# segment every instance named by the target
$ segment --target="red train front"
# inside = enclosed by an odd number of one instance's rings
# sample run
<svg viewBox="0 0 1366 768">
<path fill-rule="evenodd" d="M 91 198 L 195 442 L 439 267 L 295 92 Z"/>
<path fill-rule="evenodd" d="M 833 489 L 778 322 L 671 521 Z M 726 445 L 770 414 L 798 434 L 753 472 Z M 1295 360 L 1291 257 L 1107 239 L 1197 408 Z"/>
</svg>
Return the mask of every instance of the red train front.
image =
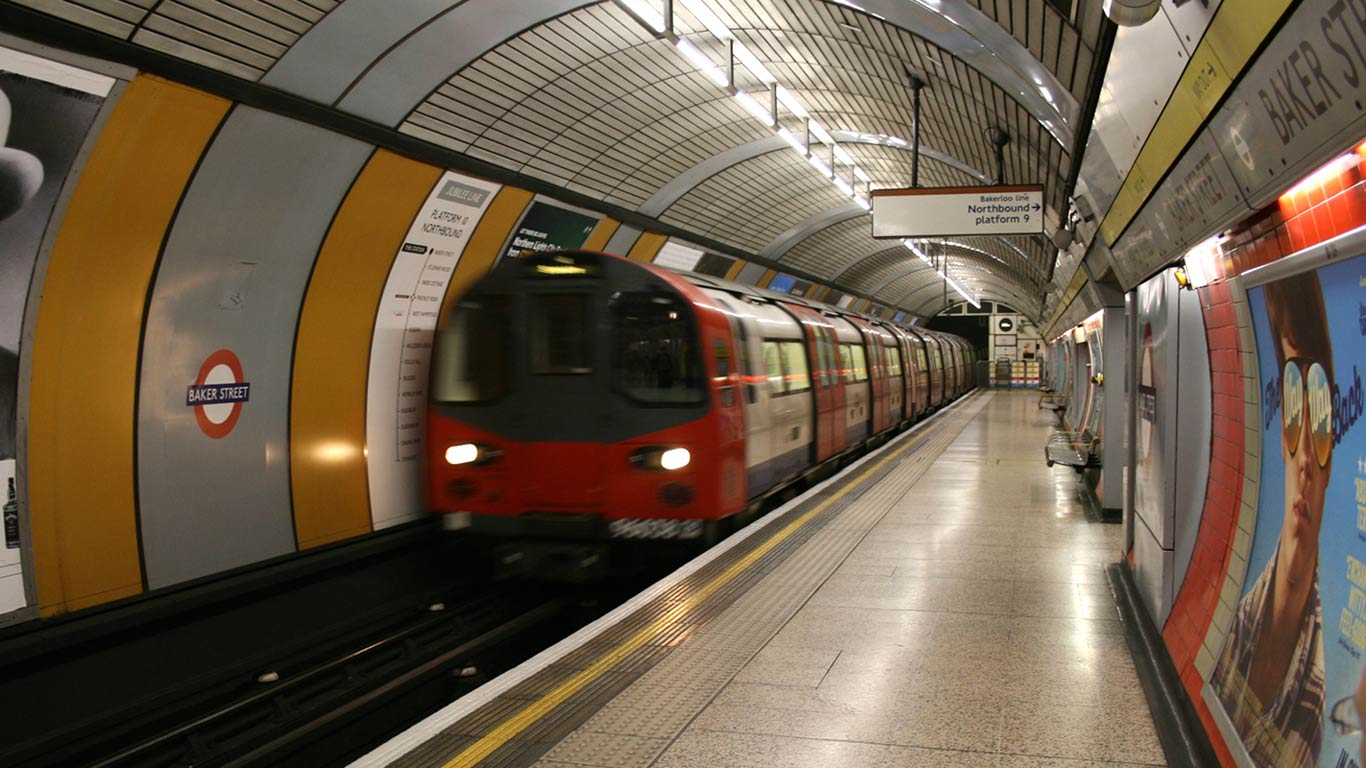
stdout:
<svg viewBox="0 0 1366 768">
<path fill-rule="evenodd" d="M 521 540 L 529 569 L 557 570 L 557 563 L 538 562 L 548 556 L 586 560 L 563 565 L 583 567 L 596 560 L 594 544 L 610 538 L 711 539 L 718 521 L 745 507 L 743 426 L 729 324 L 724 315 L 684 278 L 606 254 L 562 252 L 505 260 L 461 298 L 438 333 L 432 371 L 432 395 L 428 423 L 428 500 L 432 510 L 446 514 L 449 526 Z"/>
</svg>

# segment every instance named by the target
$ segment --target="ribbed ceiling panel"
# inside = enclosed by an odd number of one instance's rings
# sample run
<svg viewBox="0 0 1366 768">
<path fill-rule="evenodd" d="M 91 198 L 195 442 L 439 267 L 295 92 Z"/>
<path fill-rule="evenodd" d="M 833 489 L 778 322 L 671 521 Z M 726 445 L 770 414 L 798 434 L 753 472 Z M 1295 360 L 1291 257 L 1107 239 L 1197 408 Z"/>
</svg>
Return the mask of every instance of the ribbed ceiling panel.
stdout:
<svg viewBox="0 0 1366 768">
<path fill-rule="evenodd" d="M 704 161 L 772 135 L 716 84 L 704 77 L 667 39 L 658 39 L 611 1 L 589 5 L 541 22 L 505 40 L 487 40 L 487 49 L 420 102 L 399 128 L 408 135 L 632 209 Z M 926 148 L 947 155 L 990 178 L 997 174 L 988 131 L 1003 127 L 1013 138 L 1005 153 L 1005 181 L 1045 184 L 1045 202 L 1054 211 L 1064 210 L 1063 188 L 1073 159 L 1010 92 L 930 40 L 840 2 L 820 0 L 707 0 L 711 8 L 826 128 L 910 139 L 914 130 L 907 67 L 929 81 L 922 100 L 921 140 Z M 22 5 L 245 79 L 257 80 L 336 5 L 339 0 L 15 0 Z M 743 162 L 700 183 L 663 214 L 662 220 L 756 253 L 811 215 L 848 204 L 848 199 L 794 153 L 786 150 Z M 1097 3 L 1080 0 L 963 0 L 1002 27 L 1052 73 L 1077 103 L 1084 102 L 1104 18 Z M 782 258 L 795 269 L 831 279 L 884 245 L 871 239 L 866 216 L 815 233 Z M 1012 238 L 1024 257 L 993 237 L 973 240 L 983 264 L 1007 265 L 1001 276 L 1031 293 L 1057 253 L 1045 238 Z M 845 144 L 875 186 L 909 186 L 910 152 L 875 145 Z M 919 167 L 923 186 L 978 184 L 972 175 L 925 157 Z M 724 60 L 699 23 L 678 3 L 674 32 L 703 46 L 719 64 Z M 332 26 L 330 40 L 365 34 Z"/>
</svg>

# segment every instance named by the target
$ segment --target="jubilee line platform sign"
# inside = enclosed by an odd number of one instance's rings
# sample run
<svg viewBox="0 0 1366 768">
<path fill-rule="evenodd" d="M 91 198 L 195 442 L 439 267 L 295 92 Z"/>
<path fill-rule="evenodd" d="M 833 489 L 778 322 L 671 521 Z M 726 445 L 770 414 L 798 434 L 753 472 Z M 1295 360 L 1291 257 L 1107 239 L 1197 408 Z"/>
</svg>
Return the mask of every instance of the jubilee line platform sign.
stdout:
<svg viewBox="0 0 1366 768">
<path fill-rule="evenodd" d="M 940 236 L 1039 234 L 1043 232 L 1043 189 L 1041 185 L 1017 186 L 945 187 L 931 188 L 878 189 L 871 191 L 874 238 L 914 238 Z"/>
</svg>

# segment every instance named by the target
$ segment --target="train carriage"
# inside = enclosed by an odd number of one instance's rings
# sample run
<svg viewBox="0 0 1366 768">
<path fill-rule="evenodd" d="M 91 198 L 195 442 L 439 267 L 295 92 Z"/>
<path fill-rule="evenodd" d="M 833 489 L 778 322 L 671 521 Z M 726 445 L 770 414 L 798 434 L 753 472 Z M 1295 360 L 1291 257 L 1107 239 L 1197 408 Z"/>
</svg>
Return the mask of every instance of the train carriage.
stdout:
<svg viewBox="0 0 1366 768">
<path fill-rule="evenodd" d="M 531 569 L 554 568 L 547 556 L 594 562 L 587 554 L 609 539 L 713 539 L 754 509 L 759 499 L 835 464 L 952 396 L 945 386 L 947 341 L 811 302 L 713 278 L 679 273 L 601 253 L 559 252 L 507 259 L 469 290 L 442 319 L 436 338 L 428 419 L 428 501 L 433 511 L 444 515 L 448 527 L 520 540 Z"/>
</svg>

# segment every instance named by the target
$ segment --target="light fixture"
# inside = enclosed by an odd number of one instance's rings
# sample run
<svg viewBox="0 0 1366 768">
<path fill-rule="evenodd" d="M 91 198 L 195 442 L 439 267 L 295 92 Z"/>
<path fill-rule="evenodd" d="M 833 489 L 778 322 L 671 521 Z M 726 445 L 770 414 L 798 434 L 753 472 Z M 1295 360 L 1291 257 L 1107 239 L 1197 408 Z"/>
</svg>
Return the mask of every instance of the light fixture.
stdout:
<svg viewBox="0 0 1366 768">
<path fill-rule="evenodd" d="M 932 260 L 911 239 L 903 239 L 902 244 L 945 280 L 947 284 L 951 287 L 966 301 L 975 308 L 980 308 L 980 302 L 971 296 L 955 281 L 948 275 L 946 270 L 937 269 Z"/>
<path fill-rule="evenodd" d="M 872 178 L 856 164 L 850 153 L 838 145 L 830 132 L 815 119 L 796 96 L 784 86 L 759 58 L 735 34 L 705 0 L 674 0 L 676 6 L 686 10 L 718 41 L 725 44 L 731 58 L 729 70 L 717 64 L 699 46 L 677 34 L 661 13 L 653 8 L 648 0 L 615 0 L 618 4 L 653 33 L 670 39 L 686 59 L 716 85 L 727 90 L 758 121 L 781 137 L 793 150 L 802 155 L 841 192 L 865 210 L 871 210 L 871 203 L 855 189 L 858 183 L 869 184 Z M 757 98 L 736 85 L 734 72 L 737 67 L 747 70 L 772 91 L 765 97 Z M 778 106 L 803 122 L 807 138 L 782 125 L 776 112 Z M 816 157 L 813 151 L 816 144 L 829 147 L 830 162 Z M 832 163 L 853 168 L 844 179 L 831 167 Z"/>
<path fill-rule="evenodd" d="M 1184 266 L 1178 266 L 1173 271 L 1174 278 L 1177 283 L 1179 288 L 1184 289 L 1192 289 L 1191 281 Z"/>
</svg>

